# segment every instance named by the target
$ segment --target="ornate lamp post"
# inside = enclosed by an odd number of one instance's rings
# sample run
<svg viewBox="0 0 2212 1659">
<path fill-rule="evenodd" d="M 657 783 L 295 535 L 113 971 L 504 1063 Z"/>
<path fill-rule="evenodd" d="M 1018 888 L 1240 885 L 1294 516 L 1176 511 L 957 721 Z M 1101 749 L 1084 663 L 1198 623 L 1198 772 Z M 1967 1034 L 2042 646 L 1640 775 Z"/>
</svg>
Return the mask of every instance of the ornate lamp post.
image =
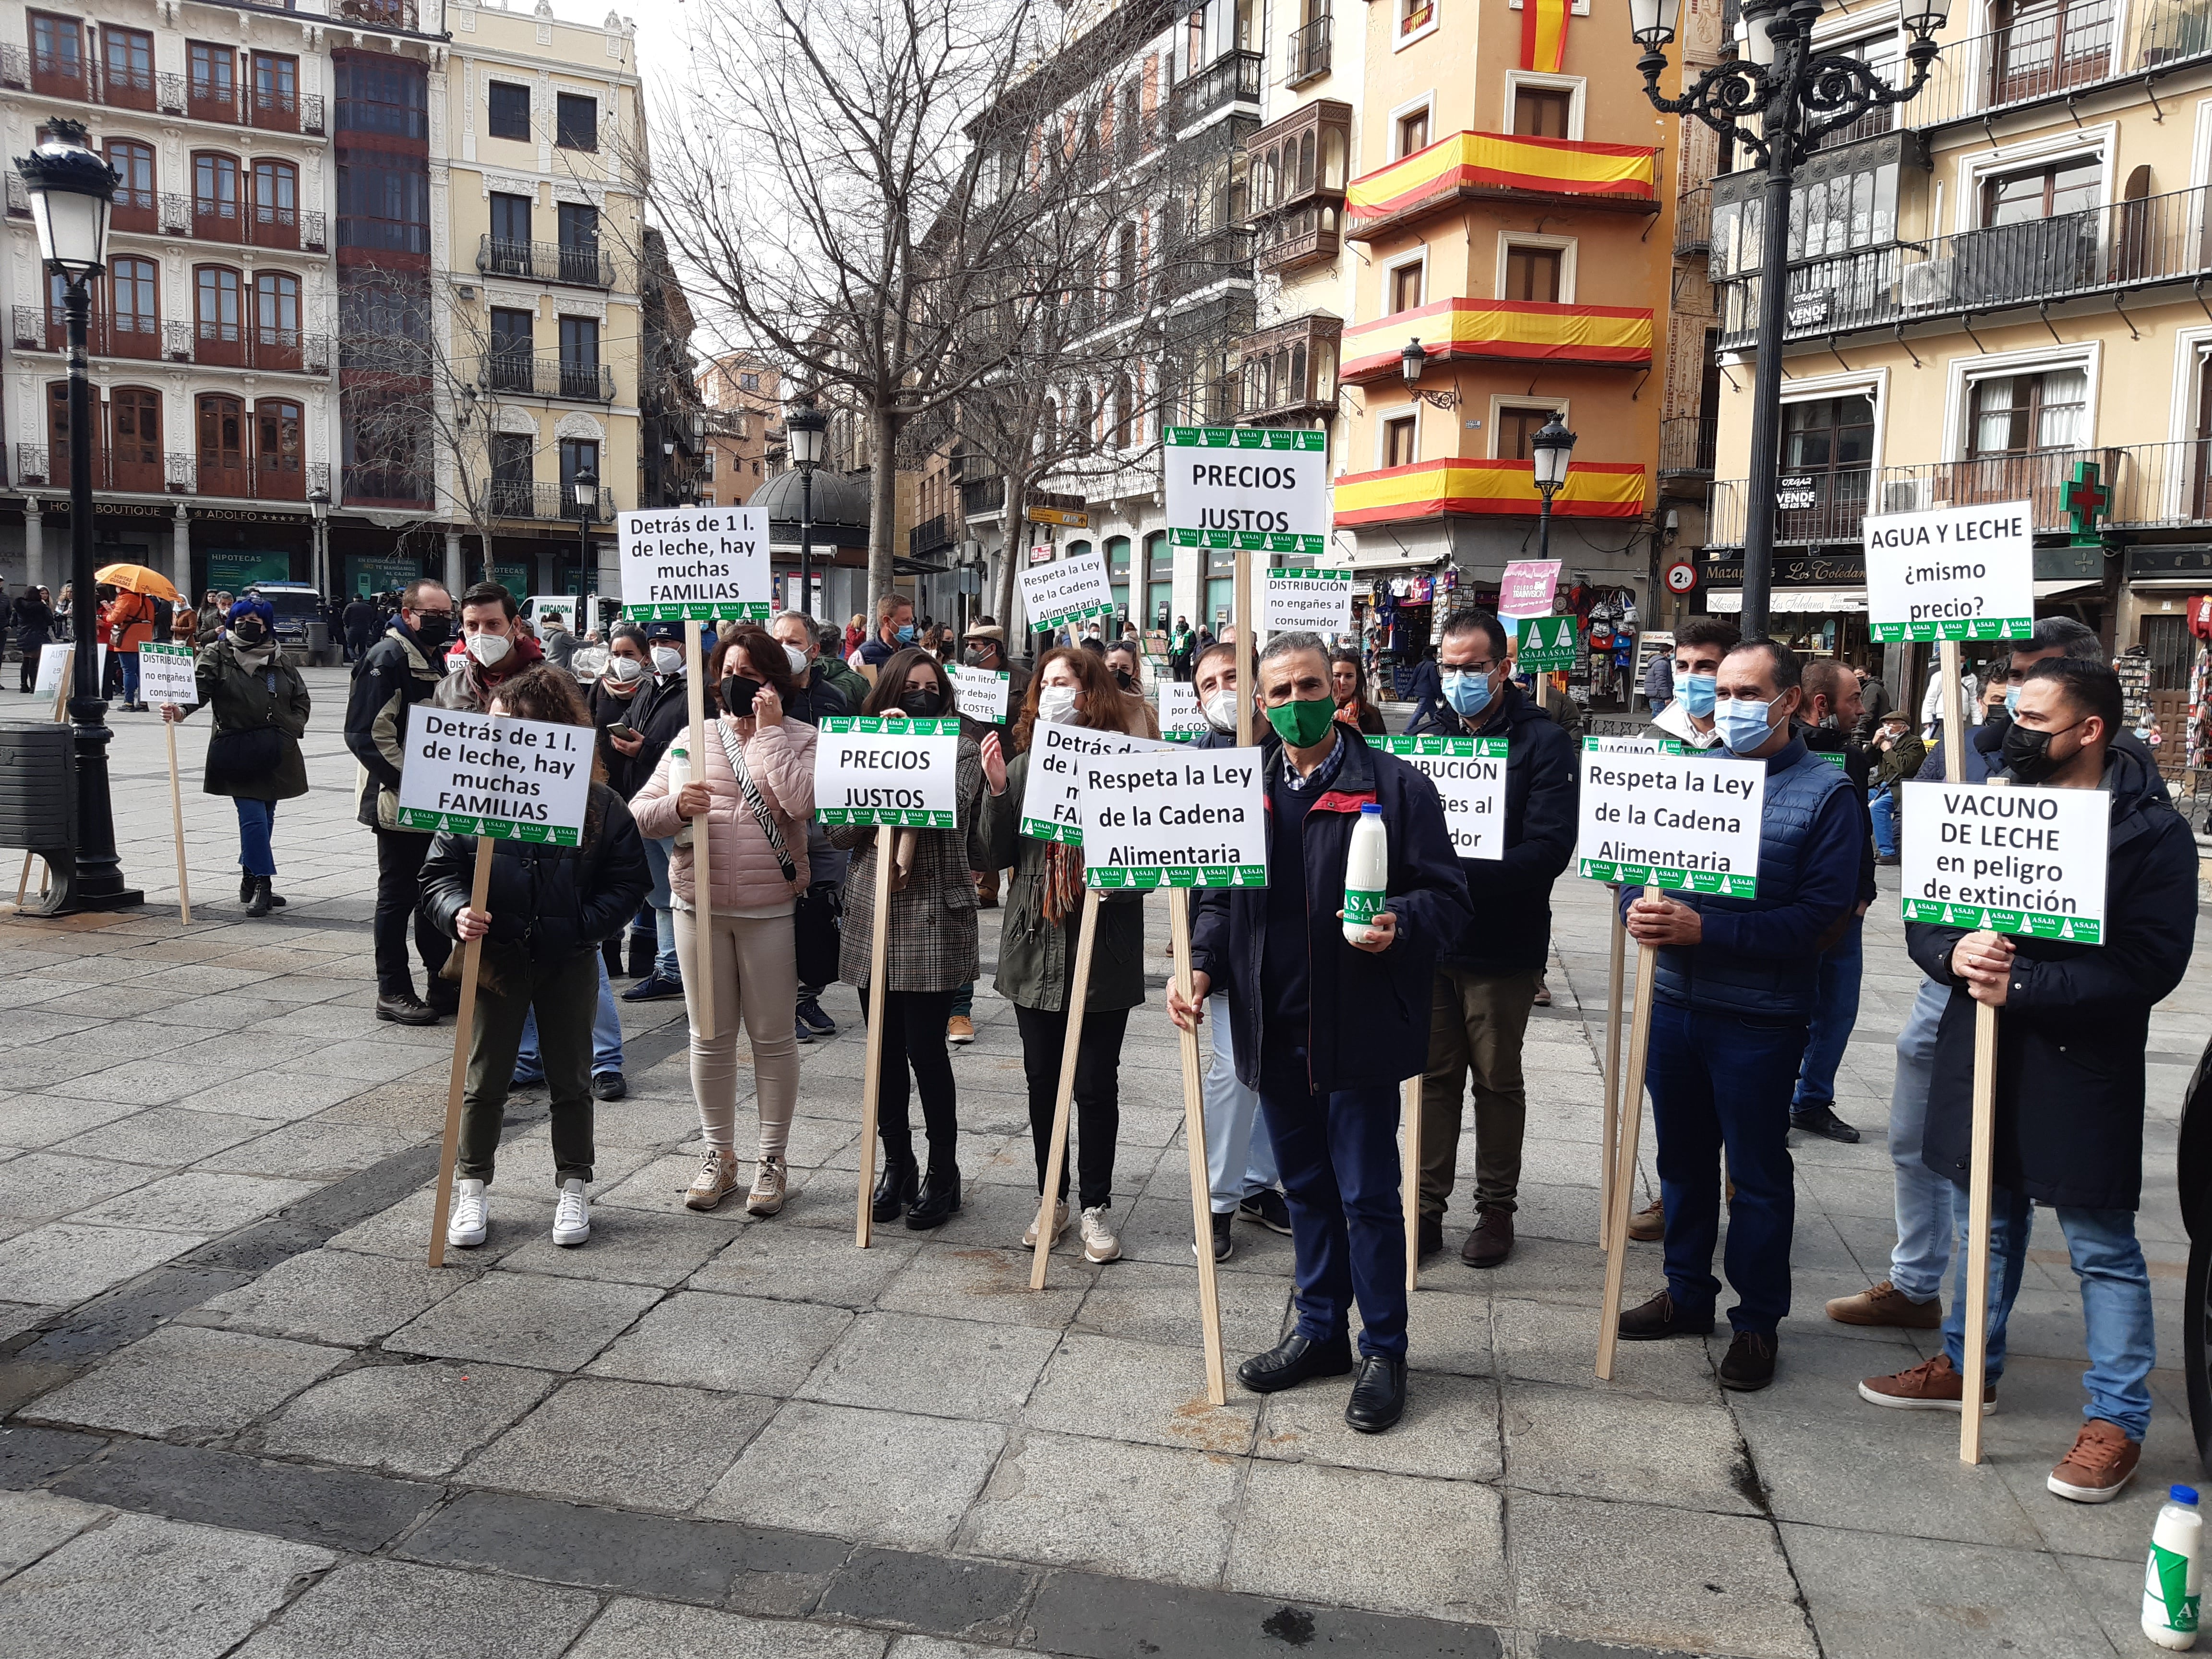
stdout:
<svg viewBox="0 0 2212 1659">
<path fill-rule="evenodd" d="M 593 586 L 589 528 L 598 504 L 599 483 L 595 473 L 587 466 L 579 468 L 571 478 L 571 495 L 579 520 L 580 560 L 580 576 L 588 592 Z"/>
<path fill-rule="evenodd" d="M 1534 453 L 1534 483 L 1541 497 L 1540 511 L 1540 559 L 1549 558 L 1549 528 L 1553 497 L 1566 480 L 1577 434 L 1565 427 L 1555 412 L 1549 422 L 1529 439 Z"/>
<path fill-rule="evenodd" d="M 799 611 L 811 617 L 811 478 L 823 457 L 828 418 L 809 402 L 793 404 L 786 410 L 784 422 L 790 461 L 801 476 L 799 574 L 800 583 Z"/>
<path fill-rule="evenodd" d="M 1781 349 L 1786 330 L 1790 204 L 1795 169 L 1825 135 L 1850 125 L 1872 109 L 1909 102 L 1924 85 L 1939 50 L 1934 37 L 1948 21 L 1948 0 L 1905 0 L 1901 24 L 1911 38 L 1905 52 L 1912 71 L 1907 85 L 1893 87 L 1858 58 L 1814 51 L 1811 29 L 1822 13 L 1820 0 L 1752 0 L 1744 13 L 1745 57 L 1709 69 L 1676 100 L 1662 95 L 1658 80 L 1668 65 L 1664 48 L 1675 39 L 1681 0 L 1628 0 L 1632 38 L 1644 50 L 1638 62 L 1650 103 L 1664 114 L 1692 115 L 1753 155 L 1765 168 L 1759 266 L 1756 368 L 1745 544 L 1742 627 L 1747 638 L 1764 635 L 1768 626 L 1779 449 Z"/>
<path fill-rule="evenodd" d="M 1410 396 L 1417 402 L 1425 402 L 1438 409 L 1453 409 L 1458 407 L 1461 400 L 1456 389 L 1439 392 L 1421 391 L 1419 386 L 1428 356 L 1417 337 L 1410 341 L 1401 355 L 1402 374 Z"/>
</svg>

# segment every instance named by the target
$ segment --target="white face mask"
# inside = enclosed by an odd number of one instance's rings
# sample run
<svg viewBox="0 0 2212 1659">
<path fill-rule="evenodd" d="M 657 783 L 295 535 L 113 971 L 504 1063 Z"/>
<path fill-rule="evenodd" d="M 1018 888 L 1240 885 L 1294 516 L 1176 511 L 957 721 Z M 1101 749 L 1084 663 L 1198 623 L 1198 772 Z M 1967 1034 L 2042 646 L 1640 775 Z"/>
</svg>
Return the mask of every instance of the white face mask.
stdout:
<svg viewBox="0 0 2212 1659">
<path fill-rule="evenodd" d="M 1039 718 L 1048 723 L 1059 724 L 1070 723 L 1076 712 L 1076 702 L 1079 693 L 1076 688 L 1048 684 L 1040 689 L 1038 709 Z"/>
<path fill-rule="evenodd" d="M 630 656 L 610 657 L 606 672 L 615 679 L 627 684 L 641 678 L 645 672 L 644 665 Z"/>
<path fill-rule="evenodd" d="M 505 659 L 512 649 L 512 641 L 504 635 L 488 633 L 477 633 L 469 636 L 466 642 L 467 652 L 479 665 L 488 667 L 495 665 Z"/>
<path fill-rule="evenodd" d="M 1210 728 L 1224 735 L 1237 732 L 1238 711 L 1237 698 L 1233 690 L 1223 689 L 1205 700 L 1201 706 L 1203 714 Z"/>
<path fill-rule="evenodd" d="M 663 675 L 673 675 L 682 669 L 684 663 L 684 653 L 676 647 L 665 645 L 655 645 L 651 651 L 653 671 Z"/>
<path fill-rule="evenodd" d="M 809 671 L 810 660 L 805 652 L 802 648 L 786 643 L 783 647 L 793 673 L 797 676 L 805 676 Z"/>
</svg>

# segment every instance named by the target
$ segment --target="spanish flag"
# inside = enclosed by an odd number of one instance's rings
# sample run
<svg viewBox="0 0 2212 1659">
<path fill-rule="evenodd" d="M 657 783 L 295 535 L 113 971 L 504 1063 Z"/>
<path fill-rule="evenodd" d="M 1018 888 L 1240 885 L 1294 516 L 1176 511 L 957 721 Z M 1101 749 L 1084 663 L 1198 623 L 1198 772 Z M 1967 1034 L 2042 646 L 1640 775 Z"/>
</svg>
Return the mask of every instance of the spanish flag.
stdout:
<svg viewBox="0 0 2212 1659">
<path fill-rule="evenodd" d="M 1571 0 L 1521 0 L 1523 12 L 1520 64 L 1523 70 L 1550 74 L 1562 74 Z"/>
<path fill-rule="evenodd" d="M 1334 484 L 1334 525 L 1344 529 L 1459 514 L 1535 517 L 1540 506 L 1531 461 L 1470 459 L 1438 459 L 1339 477 Z M 1644 509 L 1646 474 L 1642 465 L 1632 463 L 1589 463 L 1577 461 L 1553 503 L 1556 516 L 1639 519 Z"/>
<path fill-rule="evenodd" d="M 1341 378 L 1354 384 L 1401 373 L 1401 355 L 1409 338 L 1419 336 L 1431 361 L 1469 360 L 1531 362 L 1606 367 L 1649 367 L 1653 355 L 1653 313 L 1650 309 L 1452 298 L 1348 329 L 1343 336 Z"/>
<path fill-rule="evenodd" d="M 1656 154 L 1651 147 L 1462 131 L 1352 180 L 1348 190 L 1349 234 L 1358 239 L 1402 215 L 1431 210 L 1454 199 L 1462 191 L 1486 196 L 1522 191 L 1636 211 L 1651 211 L 1655 204 Z"/>
</svg>

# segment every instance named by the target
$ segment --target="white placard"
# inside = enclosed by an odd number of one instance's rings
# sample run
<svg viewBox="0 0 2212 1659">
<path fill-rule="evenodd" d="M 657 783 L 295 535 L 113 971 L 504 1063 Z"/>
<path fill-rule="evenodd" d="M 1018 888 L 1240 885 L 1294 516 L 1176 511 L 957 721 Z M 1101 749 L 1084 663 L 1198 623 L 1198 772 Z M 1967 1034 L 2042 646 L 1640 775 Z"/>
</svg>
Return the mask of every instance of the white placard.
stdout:
<svg viewBox="0 0 2212 1659">
<path fill-rule="evenodd" d="M 1328 636 L 1350 634 L 1352 629 L 1352 571 L 1271 568 L 1262 583 L 1260 629 L 1266 633 L 1305 630 Z"/>
<path fill-rule="evenodd" d="M 446 709 L 424 702 L 409 711 L 398 814 L 399 828 L 574 847 L 580 845 L 590 784 L 593 738 L 590 727 Z"/>
<path fill-rule="evenodd" d="M 532 595 L 528 601 L 533 624 L 539 631 L 541 636 L 549 624 L 556 621 L 564 629 L 580 635 L 583 630 L 578 627 L 576 619 L 583 603 L 574 596 Z"/>
<path fill-rule="evenodd" d="M 951 829 L 957 825 L 958 722 L 951 718 L 908 720 L 876 716 L 834 716 L 822 720 L 816 746 L 815 790 L 817 813 L 824 823 Z"/>
<path fill-rule="evenodd" d="M 157 708 L 167 704 L 187 708 L 198 703 L 195 652 L 191 647 L 164 645 L 149 641 L 139 647 L 141 701 Z"/>
<path fill-rule="evenodd" d="M 1163 738 L 1178 741 L 1188 741 L 1196 738 L 1209 730 L 1194 684 L 1163 677 L 1156 681 L 1158 697 L 1158 715 Z"/>
<path fill-rule="evenodd" d="M 1163 434 L 1165 517 L 1173 544 L 1321 556 L 1330 528 L 1326 434 L 1315 429 L 1170 427 Z"/>
<path fill-rule="evenodd" d="M 1369 735 L 1370 746 L 1394 754 L 1428 776 L 1437 787 L 1456 857 L 1473 860 L 1502 860 L 1505 828 L 1505 782 L 1508 751 L 1507 738 L 1435 735 L 1417 737 Z"/>
<path fill-rule="evenodd" d="M 1020 807 L 1019 834 L 1079 846 L 1082 840 L 1078 800 L 1080 761 L 1097 756 L 1164 750 L 1172 746 L 1163 741 L 1039 720 L 1032 726 L 1027 774 Z"/>
<path fill-rule="evenodd" d="M 1018 572 L 1024 608 L 1032 630 L 1044 630 L 1089 617 L 1111 614 L 1116 608 L 1103 556 L 1094 549 Z"/>
<path fill-rule="evenodd" d="M 1633 753 L 1602 746 L 1604 738 L 1584 738 L 1577 855 L 1579 874 L 1594 879 L 1747 898 L 1755 896 L 1766 767 L 1763 761 L 1662 753 Z"/>
<path fill-rule="evenodd" d="M 34 694 L 52 695 L 60 690 L 64 665 L 73 648 L 69 642 L 57 642 L 42 645 L 34 684 Z M 100 682 L 103 687 L 109 647 L 104 644 L 99 647 Z"/>
<path fill-rule="evenodd" d="M 1007 720 L 1011 678 L 1007 671 L 994 671 L 956 663 L 946 667 L 954 685 L 956 709 L 963 717 L 987 724 L 1004 724 Z"/>
<path fill-rule="evenodd" d="M 1904 920 L 2095 945 L 2104 943 L 2111 797 L 2105 791 L 1986 784 L 1906 781 L 1899 805 L 1904 815 L 1900 890 Z"/>
<path fill-rule="evenodd" d="M 1266 885 L 1267 830 L 1261 775 L 1262 750 L 1257 748 L 1197 750 L 1163 744 L 1149 752 L 1092 755 L 1080 759 L 1079 800 L 1086 885 L 1102 889 Z"/>
<path fill-rule="evenodd" d="M 617 516 L 624 612 L 634 620 L 767 621 L 773 607 L 767 516 L 753 507 L 705 507 L 622 513 Z"/>
<path fill-rule="evenodd" d="M 2033 504 L 2021 501 L 1867 516 L 1863 523 L 1869 633 L 1879 641 L 1934 641 L 2028 638 L 2033 634 L 2034 612 Z"/>
</svg>

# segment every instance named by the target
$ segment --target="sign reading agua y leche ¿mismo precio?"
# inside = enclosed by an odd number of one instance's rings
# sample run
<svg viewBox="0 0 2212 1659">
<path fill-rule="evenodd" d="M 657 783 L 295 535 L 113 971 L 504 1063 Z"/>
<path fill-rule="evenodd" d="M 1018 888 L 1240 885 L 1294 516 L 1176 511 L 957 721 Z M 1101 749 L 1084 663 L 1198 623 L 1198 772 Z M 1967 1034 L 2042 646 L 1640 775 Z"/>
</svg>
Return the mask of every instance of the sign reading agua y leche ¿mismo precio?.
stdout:
<svg viewBox="0 0 2212 1659">
<path fill-rule="evenodd" d="M 1163 440 L 1165 519 L 1174 545 L 1321 556 L 1329 527 L 1326 434 L 1317 430 L 1242 428 L 1170 427 Z"/>
<path fill-rule="evenodd" d="M 1262 751 L 1257 748 L 1200 750 L 1164 746 L 1146 751 L 1087 757 L 1079 763 L 1079 805 L 1086 885 L 1102 889 L 1265 886 L 1267 878 L 1267 826 L 1261 777 Z"/>
<path fill-rule="evenodd" d="M 398 812 L 398 828 L 578 847 L 589 793 L 593 734 L 587 727 L 448 710 L 422 702 L 409 711 Z"/>
<path fill-rule="evenodd" d="M 824 718 L 816 745 L 815 793 L 817 812 L 823 823 L 835 825 L 882 825 L 944 830 L 956 827 L 957 802 L 958 721 L 953 718 L 909 720 L 872 716 Z"/>
<path fill-rule="evenodd" d="M 1765 762 L 1662 753 L 1626 753 L 1601 748 L 1601 738 L 1584 738 L 1577 853 L 1578 873 L 1594 879 L 1747 898 L 1755 896 L 1765 773 Z"/>
<path fill-rule="evenodd" d="M 2034 586 L 2032 504 L 2023 501 L 1869 516 L 1863 522 L 1869 633 L 1881 641 L 1930 641 L 2028 638 L 2033 630 Z"/>
<path fill-rule="evenodd" d="M 1900 894 L 1905 921 L 2096 945 L 2103 943 L 2111 799 L 2104 791 L 1917 781 L 1904 784 Z"/>
<path fill-rule="evenodd" d="M 766 515 L 748 507 L 674 508 L 619 514 L 620 562 L 624 611 L 634 620 L 765 621 L 772 612 L 770 554 Z"/>
</svg>

